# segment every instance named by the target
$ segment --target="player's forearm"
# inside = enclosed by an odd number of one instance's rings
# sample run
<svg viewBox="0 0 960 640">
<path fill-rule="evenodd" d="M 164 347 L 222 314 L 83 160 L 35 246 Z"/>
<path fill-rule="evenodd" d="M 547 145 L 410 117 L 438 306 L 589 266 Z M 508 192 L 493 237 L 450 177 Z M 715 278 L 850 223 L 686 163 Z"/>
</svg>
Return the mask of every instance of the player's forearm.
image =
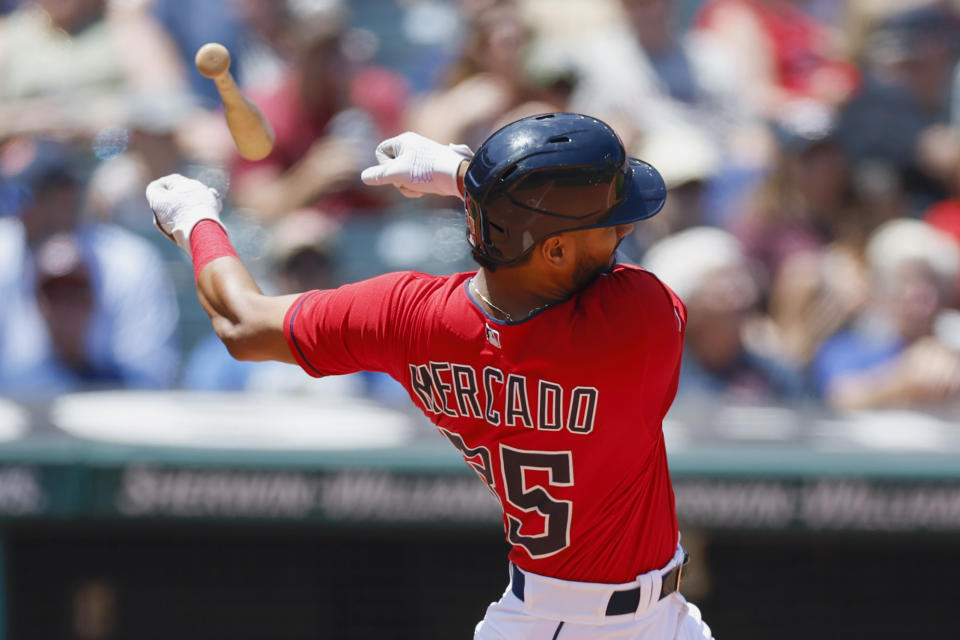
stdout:
<svg viewBox="0 0 960 640">
<path fill-rule="evenodd" d="M 238 257 L 219 218 L 218 194 L 202 183 L 177 174 L 172 174 L 151 182 L 146 189 L 146 195 L 159 229 L 179 246 L 193 261 L 200 302 L 209 315 L 215 330 L 233 356 L 243 360 L 274 360 L 293 362 L 283 331 L 285 313 L 296 296 L 272 297 L 264 296 Z"/>
<path fill-rule="evenodd" d="M 288 362 L 294 361 L 286 344 L 282 329 L 284 315 L 297 296 L 268 297 L 264 295 L 246 268 L 237 257 L 223 256 L 210 262 L 201 269 L 197 277 L 197 290 L 199 301 L 209 316 L 214 330 L 233 357 L 239 360 L 276 360 Z"/>
</svg>

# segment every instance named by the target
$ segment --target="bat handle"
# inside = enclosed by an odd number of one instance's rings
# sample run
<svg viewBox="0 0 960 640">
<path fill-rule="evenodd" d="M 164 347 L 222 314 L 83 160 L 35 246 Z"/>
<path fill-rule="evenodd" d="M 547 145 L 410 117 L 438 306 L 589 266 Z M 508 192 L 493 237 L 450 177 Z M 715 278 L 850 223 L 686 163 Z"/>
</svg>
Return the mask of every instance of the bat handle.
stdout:
<svg viewBox="0 0 960 640">
<path fill-rule="evenodd" d="M 229 71 L 225 71 L 212 78 L 218 90 L 225 109 L 240 108 L 248 104 L 239 90 L 232 75 Z"/>
</svg>

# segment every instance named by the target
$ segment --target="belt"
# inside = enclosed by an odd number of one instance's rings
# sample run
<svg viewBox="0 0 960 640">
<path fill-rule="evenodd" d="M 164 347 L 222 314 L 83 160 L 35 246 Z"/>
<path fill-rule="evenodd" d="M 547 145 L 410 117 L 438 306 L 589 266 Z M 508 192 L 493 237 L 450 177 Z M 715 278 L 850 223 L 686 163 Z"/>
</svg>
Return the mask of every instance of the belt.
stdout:
<svg viewBox="0 0 960 640">
<path fill-rule="evenodd" d="M 640 603 L 641 593 L 641 586 L 630 589 L 615 591 L 610 596 L 605 612 L 607 616 L 611 616 L 635 613 Z M 688 555 L 685 551 L 682 562 L 662 576 L 662 585 L 659 600 L 679 590 L 682 583 L 684 567 L 689 563 Z M 523 572 L 514 565 L 511 565 L 512 571 L 511 589 L 514 595 L 520 600 L 524 600 L 525 577 Z"/>
</svg>

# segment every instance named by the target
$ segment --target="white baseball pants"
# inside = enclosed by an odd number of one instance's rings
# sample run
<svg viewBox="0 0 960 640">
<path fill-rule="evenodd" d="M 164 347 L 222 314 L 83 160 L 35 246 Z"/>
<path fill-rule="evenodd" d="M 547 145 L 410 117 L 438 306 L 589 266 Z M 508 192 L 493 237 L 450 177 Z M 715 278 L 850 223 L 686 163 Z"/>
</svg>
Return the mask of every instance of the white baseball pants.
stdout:
<svg viewBox="0 0 960 640">
<path fill-rule="evenodd" d="M 697 607 L 687 602 L 679 592 L 674 592 L 659 600 L 662 576 L 682 561 L 682 549 L 665 568 L 640 576 L 631 583 L 615 585 L 564 581 L 525 573 L 523 601 L 513 593 L 512 584 L 508 586 L 502 598 L 488 607 L 485 617 L 476 627 L 474 640 L 710 640 L 712 636 Z M 641 603 L 635 613 L 608 616 L 603 613 L 612 592 L 641 586 Z"/>
</svg>

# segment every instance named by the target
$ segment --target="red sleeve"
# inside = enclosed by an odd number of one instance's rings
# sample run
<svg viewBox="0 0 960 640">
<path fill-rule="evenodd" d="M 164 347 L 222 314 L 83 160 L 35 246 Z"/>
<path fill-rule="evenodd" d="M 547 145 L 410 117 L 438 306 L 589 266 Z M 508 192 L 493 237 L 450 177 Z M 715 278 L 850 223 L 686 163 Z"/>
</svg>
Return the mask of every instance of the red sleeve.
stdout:
<svg viewBox="0 0 960 640">
<path fill-rule="evenodd" d="M 685 330 L 687 322 L 687 311 L 685 305 L 675 292 L 658 279 L 657 281 L 667 294 L 678 320 L 681 334 L 685 334 Z"/>
<path fill-rule="evenodd" d="M 656 358 L 663 360 L 665 364 L 675 362 L 678 369 L 685 335 L 687 320 L 687 311 L 684 304 L 674 291 L 650 272 L 644 272 L 644 285 L 647 295 L 639 299 L 647 300 L 641 312 L 645 318 L 644 347 L 647 352 L 656 354 Z"/>
<path fill-rule="evenodd" d="M 625 265 L 618 265 L 614 272 L 603 280 L 606 289 L 601 306 L 613 329 L 627 327 L 631 328 L 623 339 L 636 341 L 635 347 L 643 349 L 674 349 L 682 343 L 687 321 L 687 312 L 684 304 L 676 294 L 654 274 L 641 268 Z"/>
<path fill-rule="evenodd" d="M 287 311 L 284 322 L 284 331 L 288 346 L 299 364 L 311 376 L 317 377 L 350 373 L 362 370 L 393 372 L 395 368 L 402 365 L 408 342 L 402 337 L 410 334 L 404 327 L 409 322 L 416 305 L 408 299 L 413 287 L 407 286 L 415 280 L 410 273 L 392 273 L 330 290 L 316 290 L 305 293 L 296 300 Z"/>
<path fill-rule="evenodd" d="M 684 304 L 676 294 L 653 274 L 640 268 L 621 265 L 605 280 L 609 289 L 605 298 L 609 302 L 605 306 L 603 315 L 607 324 L 606 335 L 617 336 L 617 345 L 621 360 L 616 364 L 624 370 L 639 370 L 646 398 L 663 398 L 660 418 L 665 415 L 675 395 L 678 384 L 687 319 L 687 312 Z"/>
<path fill-rule="evenodd" d="M 668 351 L 674 358 L 674 365 L 671 373 L 669 386 L 661 412 L 661 419 L 666 415 L 676 395 L 679 385 L 679 379 L 682 360 L 682 353 L 687 323 L 687 311 L 685 305 L 675 292 L 657 278 L 657 283 L 666 294 L 672 306 L 678 337 L 675 348 L 668 347 Z M 668 318 L 667 325 L 672 324 Z"/>
</svg>

